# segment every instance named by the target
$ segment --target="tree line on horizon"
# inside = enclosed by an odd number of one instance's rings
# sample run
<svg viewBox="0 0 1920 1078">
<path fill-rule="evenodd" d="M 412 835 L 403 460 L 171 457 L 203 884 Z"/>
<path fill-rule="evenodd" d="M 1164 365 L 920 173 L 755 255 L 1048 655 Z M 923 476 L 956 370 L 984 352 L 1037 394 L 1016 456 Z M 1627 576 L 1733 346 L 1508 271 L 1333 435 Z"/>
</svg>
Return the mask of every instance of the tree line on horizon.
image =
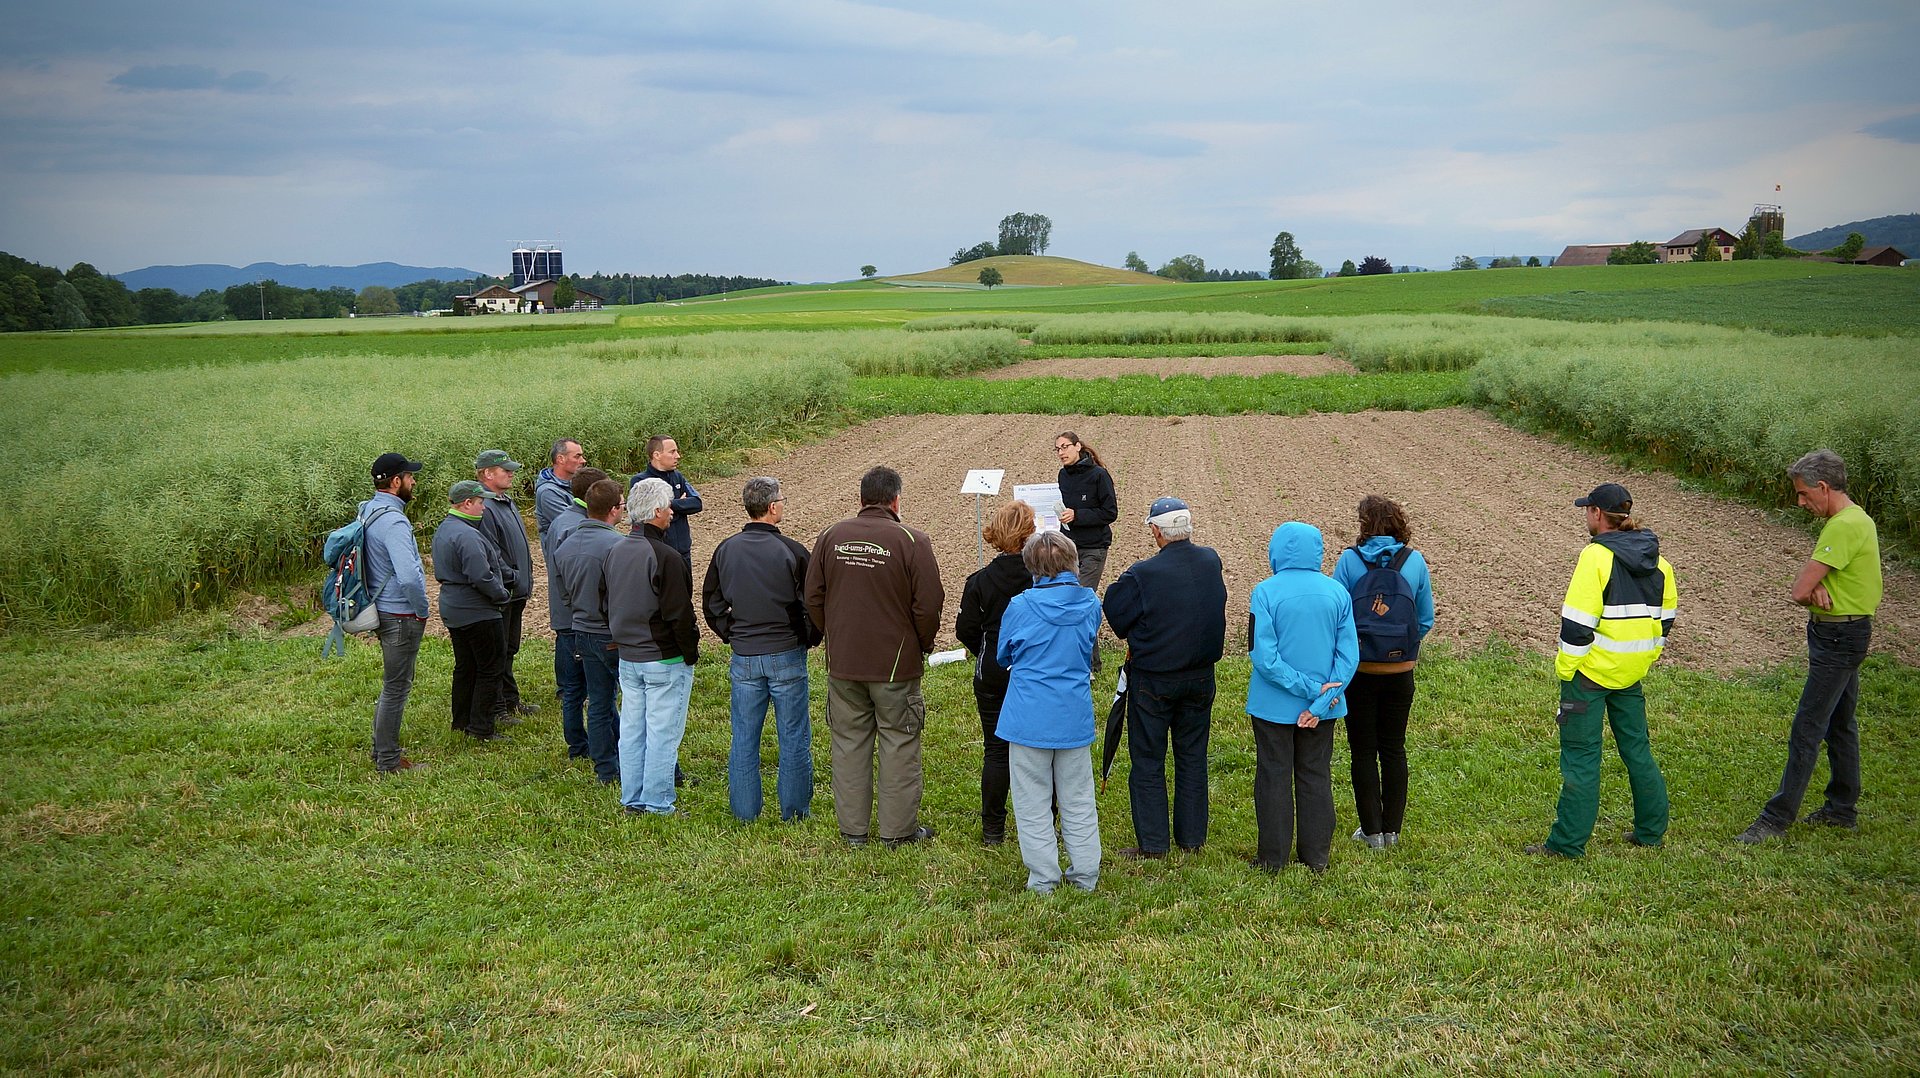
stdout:
<svg viewBox="0 0 1920 1078">
<path fill-rule="evenodd" d="M 0 332 L 61 330 L 236 320 L 337 318 L 359 315 L 388 315 L 449 309 L 455 296 L 510 283 L 508 278 L 484 276 L 454 281 L 427 280 L 394 287 L 370 285 L 357 292 L 345 287 L 299 288 L 269 280 L 204 290 L 190 297 L 168 288 L 131 289 L 83 261 L 64 271 L 0 251 Z M 613 303 L 641 303 L 674 300 L 783 284 L 776 280 L 742 276 L 595 274 L 585 277 L 570 275 L 567 282 Z"/>
</svg>

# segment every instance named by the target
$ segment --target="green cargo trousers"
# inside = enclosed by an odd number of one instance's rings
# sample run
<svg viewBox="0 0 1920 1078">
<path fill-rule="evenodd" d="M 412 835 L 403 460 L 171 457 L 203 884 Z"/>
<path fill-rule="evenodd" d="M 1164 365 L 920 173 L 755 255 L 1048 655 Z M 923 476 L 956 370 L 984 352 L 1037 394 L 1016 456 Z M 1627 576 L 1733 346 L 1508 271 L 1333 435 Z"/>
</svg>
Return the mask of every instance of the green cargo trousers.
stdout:
<svg viewBox="0 0 1920 1078">
<path fill-rule="evenodd" d="M 1639 682 L 1621 689 L 1608 689 L 1577 673 L 1571 681 L 1561 682 L 1560 729 L 1560 768 L 1563 780 L 1555 820 L 1545 846 L 1570 859 L 1582 856 L 1598 817 L 1602 744 L 1602 711 L 1612 729 L 1618 752 L 1626 768 L 1634 804 L 1634 841 L 1644 846 L 1660 846 L 1669 823 L 1669 801 L 1665 780 L 1651 753 L 1645 710 L 1644 695 Z"/>
<path fill-rule="evenodd" d="M 923 781 L 920 741 L 926 712 L 918 678 L 901 682 L 858 682 L 829 677 L 827 716 L 831 734 L 832 790 L 837 820 L 843 838 L 862 840 L 868 838 L 870 821 L 877 815 L 879 838 L 885 840 L 912 839 L 918 827 Z"/>
</svg>

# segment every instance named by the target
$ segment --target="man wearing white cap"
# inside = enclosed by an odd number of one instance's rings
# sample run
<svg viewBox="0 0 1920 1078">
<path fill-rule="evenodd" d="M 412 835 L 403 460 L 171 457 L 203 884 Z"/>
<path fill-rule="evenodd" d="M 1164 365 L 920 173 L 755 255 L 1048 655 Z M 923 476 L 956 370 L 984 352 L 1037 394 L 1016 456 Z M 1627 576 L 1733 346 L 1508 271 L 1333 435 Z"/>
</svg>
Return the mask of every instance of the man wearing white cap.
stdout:
<svg viewBox="0 0 1920 1078">
<path fill-rule="evenodd" d="M 1205 844 L 1208 827 L 1207 754 L 1215 687 L 1214 667 L 1224 650 L 1226 592 L 1220 558 L 1213 549 L 1192 542 L 1192 514 L 1184 500 L 1166 496 L 1152 503 L 1146 522 L 1159 552 L 1134 564 L 1108 587 L 1103 607 L 1110 627 L 1128 646 L 1130 797 L 1137 846 L 1119 851 L 1131 859 L 1165 857 L 1171 842 L 1191 852 Z M 1164 763 L 1171 738 L 1174 763 L 1174 792 L 1170 832 Z"/>
</svg>

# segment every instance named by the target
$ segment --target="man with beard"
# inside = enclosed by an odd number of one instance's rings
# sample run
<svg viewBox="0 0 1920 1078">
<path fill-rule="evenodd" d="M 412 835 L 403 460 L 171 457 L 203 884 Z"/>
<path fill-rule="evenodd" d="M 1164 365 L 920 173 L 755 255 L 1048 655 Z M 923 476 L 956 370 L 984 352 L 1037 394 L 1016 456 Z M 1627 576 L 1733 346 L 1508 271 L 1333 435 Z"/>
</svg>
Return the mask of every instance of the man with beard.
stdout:
<svg viewBox="0 0 1920 1078">
<path fill-rule="evenodd" d="M 416 661 L 429 612 L 423 566 L 406 507 L 413 497 L 417 473 L 423 465 L 395 451 L 380 454 L 370 469 L 376 494 L 359 506 L 358 515 L 365 525 L 368 582 L 378 615 L 377 637 L 383 656 L 383 680 L 372 723 L 372 760 L 380 774 L 390 774 L 419 766 L 404 755 L 399 743 L 399 729 L 414 677 Z"/>
</svg>

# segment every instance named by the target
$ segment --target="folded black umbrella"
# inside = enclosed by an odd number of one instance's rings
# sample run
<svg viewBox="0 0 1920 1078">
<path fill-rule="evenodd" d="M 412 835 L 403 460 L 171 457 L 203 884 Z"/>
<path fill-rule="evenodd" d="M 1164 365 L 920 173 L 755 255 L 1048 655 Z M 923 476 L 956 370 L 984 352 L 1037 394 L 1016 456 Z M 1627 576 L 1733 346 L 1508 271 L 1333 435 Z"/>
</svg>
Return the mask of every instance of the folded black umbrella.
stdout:
<svg viewBox="0 0 1920 1078">
<path fill-rule="evenodd" d="M 1117 676 L 1115 694 L 1109 710 L 1102 749 L 1101 788 L 1103 793 L 1120 745 L 1125 735 L 1126 719 L 1128 704 L 1128 666 L 1123 664 Z"/>
</svg>

